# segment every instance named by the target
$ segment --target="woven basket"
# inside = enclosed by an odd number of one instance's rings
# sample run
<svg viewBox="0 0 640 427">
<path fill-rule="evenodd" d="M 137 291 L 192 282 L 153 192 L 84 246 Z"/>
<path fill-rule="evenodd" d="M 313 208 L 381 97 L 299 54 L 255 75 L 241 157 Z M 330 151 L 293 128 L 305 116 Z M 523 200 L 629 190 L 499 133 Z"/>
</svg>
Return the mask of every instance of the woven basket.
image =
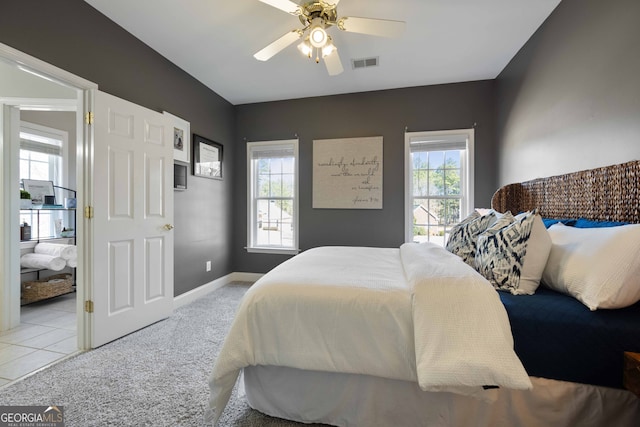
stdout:
<svg viewBox="0 0 640 427">
<path fill-rule="evenodd" d="M 73 275 L 66 273 L 68 274 L 63 274 L 53 275 L 46 278 L 34 281 L 25 281 L 21 283 L 21 305 L 27 304 L 65 294 L 73 291 Z"/>
</svg>

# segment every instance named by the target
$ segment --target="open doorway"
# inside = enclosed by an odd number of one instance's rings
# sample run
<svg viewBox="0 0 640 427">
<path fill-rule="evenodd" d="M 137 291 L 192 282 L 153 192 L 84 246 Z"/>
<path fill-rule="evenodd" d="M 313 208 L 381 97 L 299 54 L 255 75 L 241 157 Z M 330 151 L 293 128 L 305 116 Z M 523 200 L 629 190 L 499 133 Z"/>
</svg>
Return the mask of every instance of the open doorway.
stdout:
<svg viewBox="0 0 640 427">
<path fill-rule="evenodd" d="M 20 172 L 21 166 L 33 167 L 34 174 L 31 178 L 42 180 L 43 166 L 51 166 L 50 172 L 59 176 L 43 178 L 55 182 L 57 186 L 77 190 L 82 185 L 83 165 L 76 161 L 77 153 L 82 151 L 85 135 L 83 119 L 86 89 L 96 87 L 59 69 L 0 44 L 0 162 L 2 169 L 0 176 L 0 196 L 2 203 L 0 210 L 0 342 L 0 387 L 68 355 L 86 347 L 86 322 L 82 307 L 85 292 L 80 279 L 82 269 L 69 268 L 74 285 L 73 291 L 57 298 L 47 299 L 23 305 L 21 282 L 31 282 L 46 278 L 52 272 L 47 269 L 32 269 L 25 274 L 20 260 L 24 252 L 32 252 L 37 239 L 25 239 L 20 225 L 28 221 L 30 226 L 49 228 L 46 234 L 52 237 L 61 237 L 55 229 L 56 225 L 73 221 L 76 231 L 81 232 L 82 220 L 69 208 L 62 217 L 51 215 L 51 210 L 23 210 L 20 205 L 20 192 L 24 172 Z M 46 142 L 56 140 L 47 133 L 64 135 L 64 142 L 57 147 L 52 143 L 48 148 Z M 63 205 L 65 197 L 72 199 L 72 194 L 60 193 L 53 205 Z M 54 165 L 56 156 L 64 157 L 64 162 Z M 58 242 L 77 244 L 75 237 L 71 242 L 63 240 Z M 76 200 L 82 207 L 80 194 Z"/>
<path fill-rule="evenodd" d="M 18 172 L 21 185 L 20 216 L 20 240 L 18 244 L 20 252 L 20 318 L 19 325 L 6 331 L 0 332 L 0 384 L 10 382 L 78 351 L 77 326 L 77 311 L 75 269 L 77 262 L 75 239 L 76 210 L 74 201 L 76 197 L 76 113 L 71 111 L 35 111 L 20 108 L 19 149 L 11 151 L 18 156 Z M 25 190 L 25 183 L 50 183 L 54 186 L 53 199 L 49 199 L 47 204 L 37 205 L 32 204 L 32 195 Z"/>
<path fill-rule="evenodd" d="M 0 207 L 0 334 L 20 325 L 20 195 L 19 163 L 21 115 L 23 111 L 73 112 L 75 117 L 77 206 L 75 243 L 77 247 L 76 298 L 77 349 L 82 350 L 97 347 L 169 316 L 173 309 L 173 166 L 172 124 L 167 115 L 99 91 L 97 85 L 0 43 L 0 70 L 9 73 L 10 77 L 0 76 L 0 197 L 4 203 Z"/>
</svg>

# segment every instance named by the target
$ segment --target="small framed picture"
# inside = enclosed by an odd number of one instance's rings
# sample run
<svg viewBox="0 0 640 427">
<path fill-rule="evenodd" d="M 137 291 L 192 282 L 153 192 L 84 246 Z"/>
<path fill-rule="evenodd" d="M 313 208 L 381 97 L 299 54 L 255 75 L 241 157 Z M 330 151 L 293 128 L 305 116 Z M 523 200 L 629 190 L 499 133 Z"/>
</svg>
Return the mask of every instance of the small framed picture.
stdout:
<svg viewBox="0 0 640 427">
<path fill-rule="evenodd" d="M 183 119 L 165 111 L 162 113 L 170 119 L 173 129 L 172 136 L 173 134 L 174 160 L 190 163 L 190 149 L 191 145 L 190 136 L 190 123 Z"/>
<path fill-rule="evenodd" d="M 193 151 L 194 155 L 193 174 L 197 176 L 215 179 L 222 179 L 223 146 L 215 142 L 194 134 L 193 137 Z"/>
<path fill-rule="evenodd" d="M 55 199 L 54 186 L 52 181 L 39 180 L 23 179 L 23 185 L 25 190 L 30 193 L 32 202 L 36 205 L 41 205 L 45 203 L 45 197 L 49 197 L 53 198 L 51 205 L 55 203 Z"/>
</svg>

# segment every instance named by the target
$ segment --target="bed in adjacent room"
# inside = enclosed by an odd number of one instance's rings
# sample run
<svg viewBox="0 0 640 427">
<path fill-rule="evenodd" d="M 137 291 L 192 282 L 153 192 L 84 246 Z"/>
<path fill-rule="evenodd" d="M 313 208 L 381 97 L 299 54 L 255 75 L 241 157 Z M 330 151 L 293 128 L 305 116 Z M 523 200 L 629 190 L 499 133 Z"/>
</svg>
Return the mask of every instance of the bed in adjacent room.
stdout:
<svg viewBox="0 0 640 427">
<path fill-rule="evenodd" d="M 307 250 L 270 271 L 251 287 L 244 298 L 210 377 L 211 397 L 208 421 L 214 421 L 221 414 L 239 376 L 250 406 L 269 415 L 306 423 L 313 422 L 342 426 L 408 425 L 443 426 L 565 426 L 636 425 L 640 419 L 640 398 L 623 387 L 623 352 L 640 352 L 640 165 L 638 161 L 505 186 L 495 193 L 490 212 L 476 212 L 454 229 L 447 249 L 431 244 L 406 244 L 398 248 L 323 247 Z"/>
</svg>

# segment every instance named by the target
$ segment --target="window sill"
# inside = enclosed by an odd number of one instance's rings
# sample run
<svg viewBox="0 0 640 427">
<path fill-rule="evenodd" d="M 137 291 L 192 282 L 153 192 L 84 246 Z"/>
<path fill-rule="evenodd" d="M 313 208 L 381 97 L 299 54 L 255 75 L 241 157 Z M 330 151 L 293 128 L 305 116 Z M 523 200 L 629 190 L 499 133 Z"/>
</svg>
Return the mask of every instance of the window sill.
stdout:
<svg viewBox="0 0 640 427">
<path fill-rule="evenodd" d="M 289 255 L 296 255 L 301 251 L 298 249 L 291 249 L 277 248 L 255 247 L 247 247 L 246 250 L 250 253 L 278 254 Z"/>
</svg>

